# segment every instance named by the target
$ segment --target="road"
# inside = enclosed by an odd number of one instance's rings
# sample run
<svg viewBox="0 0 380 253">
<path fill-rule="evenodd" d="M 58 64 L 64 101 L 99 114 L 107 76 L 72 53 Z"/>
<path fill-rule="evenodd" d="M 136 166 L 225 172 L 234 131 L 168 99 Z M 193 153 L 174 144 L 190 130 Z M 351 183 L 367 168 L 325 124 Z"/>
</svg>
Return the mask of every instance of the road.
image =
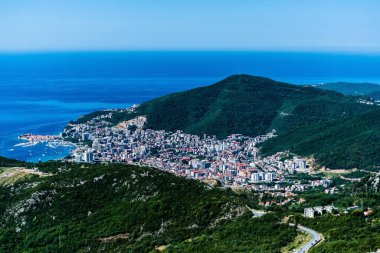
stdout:
<svg viewBox="0 0 380 253">
<path fill-rule="evenodd" d="M 306 233 L 310 234 L 312 237 L 312 239 L 307 242 L 307 243 L 303 245 L 294 252 L 296 253 L 305 253 L 307 252 L 314 246 L 319 242 L 322 240 L 322 236 L 316 231 L 306 227 L 299 225 L 298 224 L 298 229 L 301 230 Z M 288 225 L 294 226 L 296 224 L 292 224 L 292 223 Z"/>
<path fill-rule="evenodd" d="M 299 225 L 298 224 L 297 228 L 302 231 L 306 233 L 311 235 L 312 237 L 307 243 L 303 245 L 299 248 L 295 250 L 295 253 L 305 253 L 307 252 L 314 246 L 319 242 L 322 240 L 322 236 L 316 231 L 306 227 Z M 250 208 L 247 205 L 246 207 L 252 212 L 253 218 L 255 218 L 260 217 L 266 214 L 266 212 L 261 210 L 257 210 Z M 288 224 L 291 226 L 295 226 L 295 224 L 291 223 Z"/>
<path fill-rule="evenodd" d="M 266 211 L 253 209 L 247 206 L 245 207 L 250 210 L 252 213 L 253 218 L 257 218 L 262 216 L 266 214 L 267 213 Z"/>
</svg>

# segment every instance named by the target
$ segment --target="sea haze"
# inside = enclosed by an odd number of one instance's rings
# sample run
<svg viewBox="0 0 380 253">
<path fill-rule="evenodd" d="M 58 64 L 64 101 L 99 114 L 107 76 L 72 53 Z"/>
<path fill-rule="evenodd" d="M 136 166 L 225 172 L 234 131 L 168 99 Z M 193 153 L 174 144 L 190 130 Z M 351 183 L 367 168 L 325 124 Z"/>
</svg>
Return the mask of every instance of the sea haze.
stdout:
<svg viewBox="0 0 380 253">
<path fill-rule="evenodd" d="M 319 54 L 293 53 L 221 52 L 101 52 L 97 53 L 41 53 L 19 54 L 0 54 L 0 155 L 30 161 L 47 160 L 60 158 L 71 152 L 69 147 L 50 148 L 43 144 L 30 147 L 14 146 L 19 143 L 17 136 L 23 133 L 58 134 L 69 121 L 91 111 L 108 108 L 125 108 L 135 103 L 140 103 L 166 94 L 211 84 L 231 74 L 243 73 L 270 77 L 277 80 L 299 84 L 308 84 L 341 81 L 380 83 L 380 75 L 378 71 L 380 64 L 380 55 Z"/>
</svg>

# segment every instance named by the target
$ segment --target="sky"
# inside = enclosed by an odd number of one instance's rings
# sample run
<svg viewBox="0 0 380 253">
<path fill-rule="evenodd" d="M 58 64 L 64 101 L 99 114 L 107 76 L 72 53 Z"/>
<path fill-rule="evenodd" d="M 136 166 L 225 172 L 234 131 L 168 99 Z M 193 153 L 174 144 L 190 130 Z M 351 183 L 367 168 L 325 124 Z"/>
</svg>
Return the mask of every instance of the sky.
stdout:
<svg viewBox="0 0 380 253">
<path fill-rule="evenodd" d="M 65 0 L 0 0 L 0 52 L 52 51 L 165 50 L 229 50 L 280 51 L 298 51 L 317 52 L 321 51 L 344 52 L 380 52 L 380 0 L 293 0 L 289 1 L 281 0 L 159 0 Z"/>
</svg>

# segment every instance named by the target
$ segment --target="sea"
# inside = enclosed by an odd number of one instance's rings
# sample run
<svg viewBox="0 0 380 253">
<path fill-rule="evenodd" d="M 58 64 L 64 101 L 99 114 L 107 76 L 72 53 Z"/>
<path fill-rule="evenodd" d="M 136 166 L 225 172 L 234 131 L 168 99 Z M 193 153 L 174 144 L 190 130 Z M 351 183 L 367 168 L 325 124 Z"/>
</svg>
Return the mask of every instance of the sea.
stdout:
<svg viewBox="0 0 380 253">
<path fill-rule="evenodd" d="M 163 95 L 212 84 L 232 74 L 248 74 L 267 77 L 277 80 L 297 84 L 311 84 L 340 81 L 380 83 L 380 54 L 337 53 L 261 52 L 193 51 L 140 51 L 136 52 L 68 52 L 0 53 L 0 156 L 33 162 L 60 159 L 71 153 L 72 147 L 68 146 L 52 147 L 42 143 L 32 146 L 20 146 L 19 135 L 27 133 L 52 135 L 60 133 L 68 122 L 90 112 L 103 109 L 124 108 L 150 100 Z"/>
</svg>

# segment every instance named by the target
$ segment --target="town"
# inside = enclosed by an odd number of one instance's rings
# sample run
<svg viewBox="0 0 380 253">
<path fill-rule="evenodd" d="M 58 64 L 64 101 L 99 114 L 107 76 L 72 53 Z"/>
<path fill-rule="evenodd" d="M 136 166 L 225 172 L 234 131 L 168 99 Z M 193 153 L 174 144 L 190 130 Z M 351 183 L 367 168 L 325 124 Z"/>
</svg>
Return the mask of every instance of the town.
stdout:
<svg viewBox="0 0 380 253">
<path fill-rule="evenodd" d="M 334 187 L 329 188 L 332 181 L 328 179 L 302 180 L 295 180 L 288 177 L 294 174 L 308 174 L 312 168 L 306 159 L 295 156 L 289 158 L 282 152 L 266 157 L 261 157 L 257 144 L 265 141 L 276 136 L 275 129 L 264 135 L 249 137 L 238 134 L 233 134 L 224 139 L 220 140 L 213 136 L 203 135 L 202 137 L 185 133 L 181 131 L 169 132 L 161 130 L 144 129 L 147 118 L 142 116 L 120 123 L 115 126 L 106 120 L 112 117 L 112 109 L 106 113 L 80 124 L 73 123 L 68 125 L 62 134 L 63 139 L 74 140 L 78 143 L 70 159 L 73 162 L 100 163 L 104 162 L 136 164 L 144 166 L 149 166 L 181 176 L 204 181 L 213 184 L 220 184 L 225 187 L 231 187 L 247 189 L 264 192 L 268 191 L 275 196 L 281 195 L 285 197 L 295 196 L 294 192 L 302 192 L 311 187 L 321 186 L 326 188 L 325 193 L 335 193 L 338 189 Z"/>
<path fill-rule="evenodd" d="M 18 137 L 18 139 L 30 142 L 46 142 L 58 140 L 60 139 L 59 136 L 51 135 L 34 135 L 30 133 L 26 133 L 28 134 L 23 134 Z"/>
</svg>

